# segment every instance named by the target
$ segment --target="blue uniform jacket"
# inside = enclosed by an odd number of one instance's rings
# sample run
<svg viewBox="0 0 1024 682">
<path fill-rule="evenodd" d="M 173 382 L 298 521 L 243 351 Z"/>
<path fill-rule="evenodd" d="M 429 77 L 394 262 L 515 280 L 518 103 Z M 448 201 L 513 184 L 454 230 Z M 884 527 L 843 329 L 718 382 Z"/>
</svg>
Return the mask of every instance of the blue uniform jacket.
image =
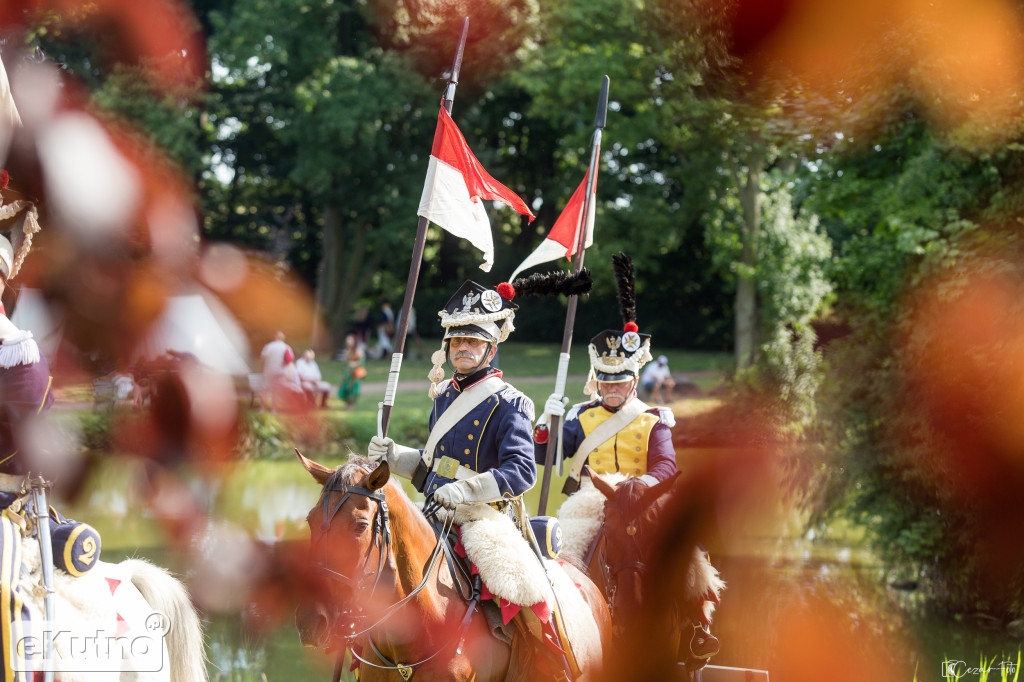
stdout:
<svg viewBox="0 0 1024 682">
<path fill-rule="evenodd" d="M 678 472 L 670 428 L 663 417 L 659 408 L 653 407 L 645 413 L 657 417 L 657 422 L 650 429 L 646 444 L 646 471 L 640 471 L 660 481 L 666 480 Z M 568 411 L 562 426 L 563 452 L 566 459 L 572 457 L 585 438 L 584 428 L 580 420 L 584 413 L 593 410 L 600 410 L 612 414 L 598 399 L 594 401 L 576 406 Z M 627 458 L 632 459 L 636 444 L 632 442 L 621 443 L 618 434 L 610 444 L 617 470 L 620 470 L 619 463 L 625 464 Z M 547 448 L 547 443 L 535 443 L 535 462 L 544 464 Z M 625 471 L 632 475 L 639 475 L 634 472 Z M 623 431 L 630 430 L 628 425 Z"/>
<path fill-rule="evenodd" d="M 52 404 L 54 400 L 51 388 L 51 378 L 48 365 L 44 357 L 40 356 L 40 360 L 35 363 L 5 368 L 0 367 L 0 473 L 13 474 L 26 474 L 26 459 L 24 455 L 19 456 L 20 442 L 20 429 L 27 421 L 36 415 L 45 412 Z"/>
<path fill-rule="evenodd" d="M 532 428 L 535 407 L 529 398 L 510 385 L 484 400 L 441 438 L 434 451 L 434 462 L 445 456 L 454 457 L 462 465 L 478 473 L 491 471 L 504 497 L 519 496 L 533 486 L 536 480 L 536 466 L 534 462 Z M 457 378 L 448 382 L 435 400 L 429 423 L 431 430 L 439 418 L 461 392 L 487 376 L 501 376 L 501 371 L 491 368 L 484 372 L 469 377 L 463 385 Z M 441 477 L 432 472 L 428 477 L 423 492 L 429 497 L 437 488 L 453 480 Z"/>
</svg>

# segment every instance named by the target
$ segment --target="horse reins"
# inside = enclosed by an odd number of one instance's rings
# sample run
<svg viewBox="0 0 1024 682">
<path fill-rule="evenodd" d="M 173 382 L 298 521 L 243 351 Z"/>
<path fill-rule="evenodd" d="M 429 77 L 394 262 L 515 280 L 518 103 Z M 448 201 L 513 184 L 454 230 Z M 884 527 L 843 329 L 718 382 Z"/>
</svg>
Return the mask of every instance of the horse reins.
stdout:
<svg viewBox="0 0 1024 682">
<path fill-rule="evenodd" d="M 314 548 L 326 536 L 334 518 L 352 494 L 367 497 L 377 503 L 377 510 L 374 516 L 374 540 L 363 562 L 361 579 L 355 580 L 324 565 L 322 561 L 316 561 L 314 568 L 328 577 L 343 582 L 355 591 L 363 591 L 365 582 L 373 575 L 374 579 L 370 592 L 371 596 L 380 580 L 386 560 L 390 556 L 392 540 L 388 509 L 384 493 L 329 480 L 324 486 L 320 534 L 313 542 Z M 442 553 L 452 563 L 448 550 L 448 537 L 454 524 L 454 513 L 440 523 L 440 528 L 435 530 L 437 540 L 421 582 L 402 599 L 388 607 L 380 618 L 370 626 L 348 636 L 349 641 L 363 635 L 368 635 L 370 647 L 378 657 L 387 664 L 382 666 L 366 660 L 352 649 L 352 655 L 362 663 L 375 668 L 399 671 L 416 667 L 429 661 L 438 655 L 449 643 L 444 644 L 428 657 L 414 663 L 402 665 L 391 661 L 378 649 L 369 633 L 396 613 L 413 599 L 427 584 Z M 462 591 L 460 580 L 450 566 L 457 591 L 461 597 L 469 602 L 466 613 L 456 634 L 460 637 L 457 652 L 461 653 L 464 637 L 479 600 L 480 591 L 479 580 L 471 584 L 469 596 Z M 372 574 L 365 571 L 370 562 L 373 546 L 380 547 L 377 570 Z M 341 649 L 334 673 L 334 682 L 340 678 L 340 664 L 346 649 Z M 330 495 L 333 491 L 343 493 L 341 500 L 331 510 Z M 436 504 L 423 511 L 437 519 L 436 512 L 440 506 Z"/>
</svg>

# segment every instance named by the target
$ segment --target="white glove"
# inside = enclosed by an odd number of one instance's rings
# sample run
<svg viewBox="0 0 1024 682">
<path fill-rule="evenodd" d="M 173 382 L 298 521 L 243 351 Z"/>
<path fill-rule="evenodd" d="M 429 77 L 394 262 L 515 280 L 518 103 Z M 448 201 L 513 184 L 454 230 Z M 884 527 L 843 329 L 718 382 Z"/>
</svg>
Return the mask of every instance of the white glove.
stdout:
<svg viewBox="0 0 1024 682">
<path fill-rule="evenodd" d="M 441 486 L 433 493 L 433 497 L 446 509 L 454 510 L 456 506 L 462 504 L 485 503 L 499 500 L 503 497 L 499 489 L 495 478 L 489 471 L 468 479 L 451 482 Z"/>
<path fill-rule="evenodd" d="M 368 446 L 367 451 L 368 458 L 372 462 L 376 462 L 382 459 L 389 459 L 393 456 L 395 444 L 393 440 L 389 437 L 382 438 L 378 436 L 373 436 Z"/>
<path fill-rule="evenodd" d="M 460 481 L 455 481 L 443 485 L 434 492 L 433 497 L 444 509 L 454 510 L 458 504 L 464 504 L 465 496 L 463 490 L 459 485 Z"/>
<path fill-rule="evenodd" d="M 568 399 L 556 393 L 552 393 L 545 402 L 544 411 L 537 423 L 539 425 L 550 426 L 551 416 L 563 417 L 565 413 L 565 406 L 568 402 Z"/>
<path fill-rule="evenodd" d="M 375 462 L 385 458 L 388 463 L 392 473 L 407 478 L 412 477 L 421 459 L 421 454 L 419 450 L 395 443 L 390 437 L 373 436 L 367 448 L 367 455 L 371 462 Z"/>
</svg>

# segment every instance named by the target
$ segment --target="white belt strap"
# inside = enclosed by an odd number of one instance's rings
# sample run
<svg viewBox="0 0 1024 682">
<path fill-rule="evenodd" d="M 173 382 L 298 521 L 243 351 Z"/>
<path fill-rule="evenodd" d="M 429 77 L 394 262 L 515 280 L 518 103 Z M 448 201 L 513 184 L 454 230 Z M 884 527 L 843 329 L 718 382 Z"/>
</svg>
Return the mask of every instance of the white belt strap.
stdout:
<svg viewBox="0 0 1024 682">
<path fill-rule="evenodd" d="M 601 445 L 610 439 L 623 428 L 633 421 L 638 416 L 651 408 L 636 397 L 617 412 L 596 427 L 582 442 L 573 457 L 573 461 L 569 475 L 571 479 L 578 482 L 583 468 L 587 461 L 588 456 Z"/>
<path fill-rule="evenodd" d="M 430 433 L 423 451 L 422 457 L 429 469 L 433 466 L 433 452 L 441 438 L 452 428 L 475 408 L 490 396 L 505 388 L 506 384 L 499 378 L 494 375 L 478 382 L 458 396 L 438 419 Z"/>
</svg>

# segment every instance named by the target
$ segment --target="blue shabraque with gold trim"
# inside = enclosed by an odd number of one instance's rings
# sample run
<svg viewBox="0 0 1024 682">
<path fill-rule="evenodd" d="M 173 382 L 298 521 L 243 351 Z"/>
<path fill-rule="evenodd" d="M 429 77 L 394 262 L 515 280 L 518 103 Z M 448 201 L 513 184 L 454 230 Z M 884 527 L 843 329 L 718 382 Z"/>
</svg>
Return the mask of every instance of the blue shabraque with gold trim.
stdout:
<svg viewBox="0 0 1024 682">
<path fill-rule="evenodd" d="M 54 527 L 51 532 L 53 559 L 55 566 L 73 576 L 81 576 L 95 567 L 99 560 L 101 548 L 101 541 L 99 533 L 88 524 L 82 522 L 70 521 Z"/>
<path fill-rule="evenodd" d="M 530 517 L 530 524 L 541 551 L 547 559 L 557 559 L 560 553 L 562 545 L 562 531 L 558 518 L 549 516 Z"/>
</svg>

